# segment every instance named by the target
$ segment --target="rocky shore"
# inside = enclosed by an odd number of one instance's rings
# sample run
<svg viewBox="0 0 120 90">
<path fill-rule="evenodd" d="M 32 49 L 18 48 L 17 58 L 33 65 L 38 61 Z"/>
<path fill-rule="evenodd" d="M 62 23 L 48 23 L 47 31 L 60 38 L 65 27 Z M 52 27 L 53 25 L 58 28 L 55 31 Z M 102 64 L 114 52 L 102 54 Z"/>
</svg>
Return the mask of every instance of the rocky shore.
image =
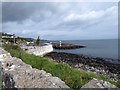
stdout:
<svg viewBox="0 0 120 90">
<path fill-rule="evenodd" d="M 2 77 L 3 89 L 15 88 L 16 90 L 20 88 L 29 89 L 36 88 L 43 89 L 47 88 L 45 89 L 50 89 L 71 90 L 62 80 L 57 77 L 53 77 L 50 73 L 46 73 L 44 70 L 40 70 L 33 68 L 29 65 L 24 63 L 21 59 L 14 57 L 11 56 L 10 53 L 6 52 L 4 49 L 0 48 L 0 76 Z M 117 88 L 116 86 L 111 84 L 111 83 L 93 78 L 93 79 L 88 82 L 88 83 L 83 86 L 82 87 L 80 90 L 84 90 L 84 88 L 114 88 L 118 89 Z"/>
<path fill-rule="evenodd" d="M 95 57 L 91 57 L 84 55 L 79 55 L 67 53 L 51 52 L 53 53 L 50 53 L 46 55 L 44 55 L 53 59 L 58 62 L 61 62 L 66 63 L 73 67 L 83 70 L 85 70 L 91 72 L 92 72 L 106 76 L 111 80 L 116 81 L 120 81 L 120 75 L 119 77 L 120 73 L 120 63 L 113 63 L 108 60 L 106 60 L 103 58 L 96 57 L 95 59 Z"/>
</svg>

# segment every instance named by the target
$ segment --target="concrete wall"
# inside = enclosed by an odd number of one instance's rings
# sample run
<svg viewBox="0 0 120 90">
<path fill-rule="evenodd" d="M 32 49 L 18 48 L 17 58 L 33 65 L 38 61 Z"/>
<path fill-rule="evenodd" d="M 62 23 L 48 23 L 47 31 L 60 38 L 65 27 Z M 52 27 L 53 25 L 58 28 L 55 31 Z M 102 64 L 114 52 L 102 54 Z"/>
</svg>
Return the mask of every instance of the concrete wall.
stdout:
<svg viewBox="0 0 120 90">
<path fill-rule="evenodd" d="M 53 47 L 52 44 L 46 43 L 46 44 L 39 46 L 22 46 L 20 47 L 28 52 L 28 53 L 33 54 L 38 56 L 42 56 L 48 53 L 53 51 Z"/>
</svg>

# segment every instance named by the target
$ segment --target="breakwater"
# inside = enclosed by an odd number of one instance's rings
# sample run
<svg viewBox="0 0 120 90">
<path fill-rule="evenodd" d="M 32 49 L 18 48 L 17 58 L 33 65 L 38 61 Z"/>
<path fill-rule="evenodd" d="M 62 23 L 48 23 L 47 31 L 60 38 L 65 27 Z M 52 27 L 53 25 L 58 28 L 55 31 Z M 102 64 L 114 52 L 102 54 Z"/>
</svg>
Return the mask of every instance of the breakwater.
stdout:
<svg viewBox="0 0 120 90">
<path fill-rule="evenodd" d="M 20 46 L 22 49 L 31 54 L 33 54 L 37 56 L 42 56 L 48 53 L 53 51 L 53 47 L 52 44 L 46 43 L 45 44 L 38 46 L 25 46 L 27 45 Z"/>
<path fill-rule="evenodd" d="M 56 43 L 53 43 L 53 48 L 56 49 L 74 49 L 87 47 L 84 45 L 77 45 L 64 43 L 60 44 Z"/>
<path fill-rule="evenodd" d="M 61 53 L 53 52 L 51 53 L 50 53 L 46 55 L 45 56 L 49 57 L 57 61 L 58 62 L 68 63 L 70 66 L 80 69 L 93 72 L 99 74 L 103 75 L 107 77 L 111 80 L 115 81 L 119 81 L 120 79 L 119 74 L 120 76 L 120 63 L 114 63 L 107 61 L 103 58 L 95 57 L 97 58 L 87 56 L 85 55 L 79 55 L 67 53 Z"/>
</svg>

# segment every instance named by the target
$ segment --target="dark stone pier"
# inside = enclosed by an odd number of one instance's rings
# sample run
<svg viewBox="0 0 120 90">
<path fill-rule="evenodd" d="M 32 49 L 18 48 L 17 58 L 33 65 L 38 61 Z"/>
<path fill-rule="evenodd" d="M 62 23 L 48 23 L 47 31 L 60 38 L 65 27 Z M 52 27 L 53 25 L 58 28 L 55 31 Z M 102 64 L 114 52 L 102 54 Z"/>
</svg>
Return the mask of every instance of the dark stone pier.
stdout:
<svg viewBox="0 0 120 90">
<path fill-rule="evenodd" d="M 56 43 L 53 43 L 53 48 L 56 49 L 74 49 L 87 47 L 84 45 L 77 45 L 64 43 L 60 44 Z"/>
</svg>

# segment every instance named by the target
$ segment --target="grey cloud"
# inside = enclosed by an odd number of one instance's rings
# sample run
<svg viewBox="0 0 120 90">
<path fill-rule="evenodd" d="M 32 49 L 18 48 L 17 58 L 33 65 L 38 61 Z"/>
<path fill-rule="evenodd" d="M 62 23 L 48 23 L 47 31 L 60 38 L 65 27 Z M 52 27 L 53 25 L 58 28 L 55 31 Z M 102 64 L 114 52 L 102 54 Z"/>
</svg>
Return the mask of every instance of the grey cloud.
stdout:
<svg viewBox="0 0 120 90">
<path fill-rule="evenodd" d="M 72 39 L 72 36 L 75 35 L 74 39 L 80 39 L 78 38 L 84 39 L 94 38 L 98 37 L 105 38 L 105 34 L 107 37 L 107 35 L 113 37 L 114 37 L 113 30 L 110 28 L 112 28 L 112 26 L 115 31 L 114 27 L 116 27 L 116 25 L 111 24 L 114 23 L 117 21 L 116 8 L 112 9 L 109 9 L 112 7 L 116 5 L 116 4 L 107 3 L 101 4 L 97 3 L 91 4 L 93 3 L 84 3 L 83 5 L 80 3 L 41 3 L 43 2 L 35 3 L 26 2 L 28 3 L 23 2 L 25 3 L 3 3 L 3 7 L 2 5 L 3 11 L 3 31 L 5 32 L 9 32 L 14 33 L 19 36 L 20 35 L 21 36 L 37 38 L 36 36 L 40 35 L 41 36 L 46 39 Z M 72 17 L 68 19 L 66 18 L 73 13 L 73 17 Z M 92 35 L 93 32 L 97 33 L 98 31 L 99 33 L 95 35 L 97 36 Z M 102 34 L 104 34 L 104 37 L 102 37 Z M 98 25 L 99 28 L 95 27 Z M 94 12 L 94 13 L 91 12 L 95 11 Z M 110 35 L 107 34 L 111 33 L 110 34 Z M 67 19 L 66 21 L 64 20 Z M 112 31 L 107 31 L 110 30 Z M 95 8 L 94 6 L 95 4 Z M 22 24 L 21 22 L 22 20 Z M 104 26 L 104 30 L 103 28 Z"/>
<path fill-rule="evenodd" d="M 55 7 L 54 9 L 54 4 L 44 3 L 40 3 L 34 2 L 36 3 L 30 2 L 4 2 L 2 5 L 2 14 L 3 18 L 2 16 L 3 22 L 12 21 L 22 21 L 29 18 L 33 15 L 34 17 L 34 13 L 39 14 L 39 18 L 38 16 L 39 20 L 40 18 L 44 18 L 43 16 L 45 15 L 43 11 L 46 11 L 47 13 L 47 10 L 52 10 L 48 12 L 55 12 L 57 11 Z M 40 12 L 38 13 L 35 12 Z"/>
<path fill-rule="evenodd" d="M 3 22 L 12 21 L 20 21 L 25 19 L 29 17 L 29 14 L 30 16 L 33 11 L 34 10 L 30 10 L 29 7 L 25 7 L 25 4 L 21 3 L 13 2 L 15 3 L 11 3 L 7 2 L 9 3 L 3 3 L 2 6 L 2 17 L 3 15 L 2 19 L 3 17 Z"/>
<path fill-rule="evenodd" d="M 67 22 L 66 20 L 61 24 L 63 25 L 59 25 L 64 27 L 62 28 L 68 27 L 69 28 L 73 28 L 74 29 L 79 27 L 79 28 L 83 29 L 88 28 L 95 25 L 99 24 L 105 21 L 106 19 L 106 24 L 107 22 L 108 24 L 107 19 L 111 19 L 111 17 L 114 18 L 114 24 L 116 19 L 116 22 L 118 18 L 117 17 L 117 6 L 113 6 L 113 7 L 108 8 L 104 10 L 96 11 L 90 11 L 89 13 L 81 14 L 77 14 L 79 15 L 75 14 L 73 17 L 69 18 L 68 18 Z M 67 19 L 67 17 L 64 18 Z"/>
</svg>

